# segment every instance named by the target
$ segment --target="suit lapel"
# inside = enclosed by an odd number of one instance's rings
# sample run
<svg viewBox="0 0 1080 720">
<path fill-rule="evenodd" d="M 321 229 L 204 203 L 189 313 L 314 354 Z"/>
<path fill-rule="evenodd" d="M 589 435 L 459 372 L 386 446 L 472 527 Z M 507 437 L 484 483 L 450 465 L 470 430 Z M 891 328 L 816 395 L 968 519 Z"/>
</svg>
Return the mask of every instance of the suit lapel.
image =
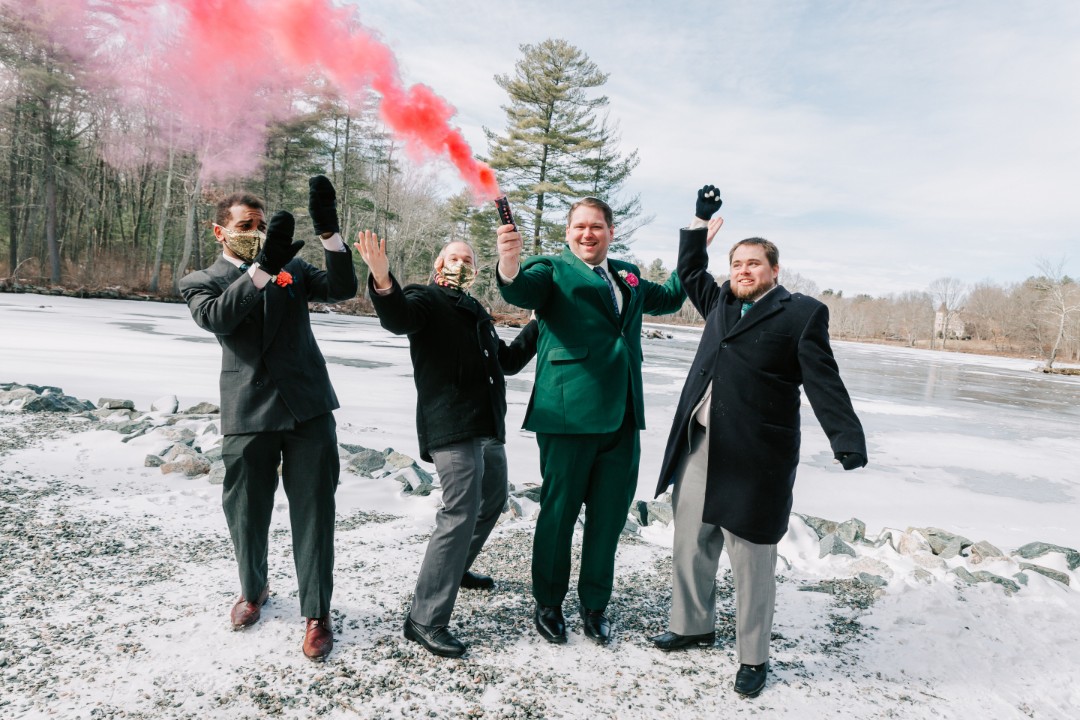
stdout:
<svg viewBox="0 0 1080 720">
<path fill-rule="evenodd" d="M 619 325 L 619 319 L 613 306 L 609 287 L 606 282 L 583 261 L 571 252 L 569 248 L 565 248 L 562 256 L 567 265 L 588 285 L 592 286 L 596 290 L 598 301 L 607 311 L 607 315 L 614 324 Z"/>
<path fill-rule="evenodd" d="M 726 338 L 734 337 L 752 328 L 766 319 L 778 313 L 783 309 L 781 303 L 791 297 L 790 293 L 782 287 L 778 286 L 757 302 L 739 319 L 741 312 L 741 302 L 732 297 L 734 309 L 735 324 L 729 328 L 726 334 Z"/>
<path fill-rule="evenodd" d="M 619 261 L 615 261 L 608 259 L 608 264 L 612 271 L 612 278 L 616 291 L 622 294 L 623 302 L 623 306 L 620 318 L 623 327 L 627 324 L 634 311 L 632 307 L 637 300 L 637 292 L 635 287 L 630 286 L 622 272 L 631 273 L 630 267 L 620 267 Z"/>
<path fill-rule="evenodd" d="M 288 300 L 288 290 L 274 285 L 271 280 L 263 290 L 264 313 L 262 351 L 266 351 L 274 338 L 279 327 L 283 316 L 286 310 L 286 304 Z"/>
</svg>

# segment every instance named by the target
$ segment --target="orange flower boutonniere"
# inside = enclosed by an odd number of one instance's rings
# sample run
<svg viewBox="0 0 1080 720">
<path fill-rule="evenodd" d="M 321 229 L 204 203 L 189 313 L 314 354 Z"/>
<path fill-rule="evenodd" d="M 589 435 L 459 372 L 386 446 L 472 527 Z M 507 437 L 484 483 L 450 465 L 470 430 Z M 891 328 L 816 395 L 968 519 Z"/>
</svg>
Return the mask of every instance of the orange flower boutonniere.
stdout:
<svg viewBox="0 0 1080 720">
<path fill-rule="evenodd" d="M 288 272 L 282 269 L 278 274 L 273 277 L 273 282 L 279 286 L 287 289 L 290 297 L 294 297 L 292 286 L 293 280 L 293 276 Z"/>
</svg>

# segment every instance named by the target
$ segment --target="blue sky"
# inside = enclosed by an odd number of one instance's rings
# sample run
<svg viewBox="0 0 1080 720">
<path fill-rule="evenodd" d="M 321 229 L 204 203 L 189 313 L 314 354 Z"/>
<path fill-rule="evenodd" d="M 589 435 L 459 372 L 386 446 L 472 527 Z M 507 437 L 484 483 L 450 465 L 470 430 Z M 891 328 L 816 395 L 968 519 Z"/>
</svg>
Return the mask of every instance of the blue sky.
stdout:
<svg viewBox="0 0 1080 720">
<path fill-rule="evenodd" d="M 503 131 L 505 95 L 492 76 L 512 72 L 521 45 L 559 37 L 579 47 L 609 75 L 610 116 L 620 123 L 625 150 L 638 149 L 642 160 L 629 185 L 656 220 L 638 233 L 631 251 L 645 262 L 657 257 L 674 267 L 679 229 L 691 219 L 696 188 L 712 182 L 723 190 L 725 221 L 712 267 L 724 271 L 723 251 L 735 240 L 754 235 L 768 237 L 781 248 L 781 265 L 825 287 L 875 295 L 922 289 L 939 276 L 1012 283 L 1034 274 L 1039 259 L 1066 260 L 1065 271 L 1080 277 L 1080 2 L 947 2 L 570 2 L 361 0 L 360 20 L 395 51 L 406 83 L 426 83 L 458 108 L 456 122 L 478 153 L 487 151 L 482 127 Z M 462 188 L 449 172 L 443 173 L 446 194 Z"/>
</svg>

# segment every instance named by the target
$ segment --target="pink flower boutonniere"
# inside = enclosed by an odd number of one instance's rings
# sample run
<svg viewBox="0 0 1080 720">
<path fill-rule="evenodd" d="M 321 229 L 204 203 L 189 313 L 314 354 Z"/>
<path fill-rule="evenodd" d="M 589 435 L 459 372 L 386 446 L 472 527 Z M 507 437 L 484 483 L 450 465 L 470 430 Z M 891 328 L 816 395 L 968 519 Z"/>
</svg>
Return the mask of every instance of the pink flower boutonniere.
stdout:
<svg viewBox="0 0 1080 720">
<path fill-rule="evenodd" d="M 618 273 L 621 278 L 632 288 L 636 288 L 639 284 L 639 279 L 634 273 L 624 270 L 620 270 Z"/>
</svg>

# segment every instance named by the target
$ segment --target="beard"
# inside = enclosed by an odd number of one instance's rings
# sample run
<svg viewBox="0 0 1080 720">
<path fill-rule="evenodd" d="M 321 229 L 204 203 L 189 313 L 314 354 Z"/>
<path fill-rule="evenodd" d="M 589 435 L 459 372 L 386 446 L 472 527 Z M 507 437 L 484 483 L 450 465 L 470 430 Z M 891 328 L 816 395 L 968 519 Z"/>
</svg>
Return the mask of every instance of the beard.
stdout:
<svg viewBox="0 0 1080 720">
<path fill-rule="evenodd" d="M 731 285 L 732 294 L 741 301 L 746 302 L 754 302 L 777 285 L 776 280 L 772 280 L 772 282 L 766 285 L 765 284 L 749 287 L 745 287 L 735 284 Z"/>
</svg>

